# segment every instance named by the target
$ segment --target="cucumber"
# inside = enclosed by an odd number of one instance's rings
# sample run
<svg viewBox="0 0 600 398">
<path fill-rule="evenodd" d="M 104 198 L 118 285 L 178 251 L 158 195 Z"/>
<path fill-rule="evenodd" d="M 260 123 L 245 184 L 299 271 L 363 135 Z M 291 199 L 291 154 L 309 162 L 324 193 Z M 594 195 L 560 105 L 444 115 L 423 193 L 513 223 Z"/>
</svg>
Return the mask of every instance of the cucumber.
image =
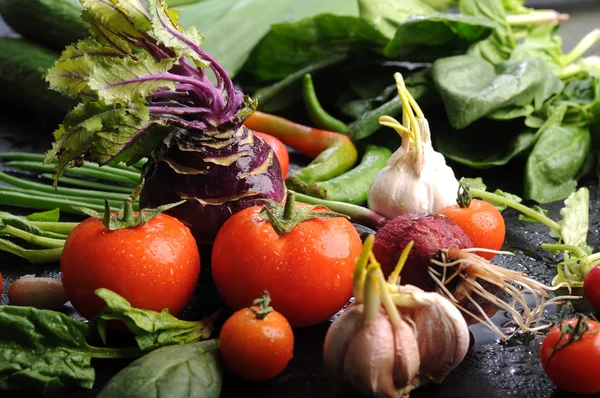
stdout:
<svg viewBox="0 0 600 398">
<path fill-rule="evenodd" d="M 75 0 L 0 0 L 0 14 L 8 26 L 24 38 L 33 42 L 41 44 L 58 52 L 62 51 L 66 46 L 89 36 L 88 25 L 81 17 L 81 5 Z"/>
<path fill-rule="evenodd" d="M 12 38 L 0 37 L 0 93 L 1 91 L 0 102 L 28 110 L 31 115 L 42 114 L 53 119 L 62 119 L 66 113 L 77 104 L 74 100 L 64 96 L 60 93 L 50 89 L 48 83 L 44 80 L 43 75 L 54 64 L 59 54 L 48 49 L 20 38 Z"/>
</svg>

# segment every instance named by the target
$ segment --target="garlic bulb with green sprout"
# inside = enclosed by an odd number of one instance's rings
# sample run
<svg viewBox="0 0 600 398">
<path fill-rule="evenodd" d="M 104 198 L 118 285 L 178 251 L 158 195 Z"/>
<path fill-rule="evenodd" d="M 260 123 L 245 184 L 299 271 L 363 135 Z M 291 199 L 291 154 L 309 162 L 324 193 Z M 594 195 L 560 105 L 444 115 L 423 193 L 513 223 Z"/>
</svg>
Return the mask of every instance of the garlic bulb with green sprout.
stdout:
<svg viewBox="0 0 600 398">
<path fill-rule="evenodd" d="M 355 300 L 333 323 L 327 333 L 324 344 L 324 363 L 331 372 L 363 394 L 371 396 L 396 397 L 407 397 L 413 389 L 431 382 L 440 383 L 464 359 L 469 347 L 470 337 L 467 323 L 459 310 L 447 299 L 435 292 L 426 292 L 412 285 L 398 285 L 398 276 L 412 246 L 407 245 L 396 269 L 386 282 L 380 266 L 372 252 L 374 238 L 371 234 L 365 241 L 362 254 L 357 262 L 354 277 L 354 290 Z"/>
<path fill-rule="evenodd" d="M 395 129 L 400 135 L 402 139 L 401 147 L 390 157 L 385 168 L 380 171 L 375 178 L 369 190 L 367 207 L 389 218 L 410 213 L 435 212 L 455 203 L 458 183 L 453 171 L 446 163 L 444 156 L 433 149 L 428 122 L 416 101 L 408 91 L 400 73 L 394 74 L 402 106 L 402 124 L 390 116 L 382 116 L 379 120 L 380 124 Z"/>
</svg>

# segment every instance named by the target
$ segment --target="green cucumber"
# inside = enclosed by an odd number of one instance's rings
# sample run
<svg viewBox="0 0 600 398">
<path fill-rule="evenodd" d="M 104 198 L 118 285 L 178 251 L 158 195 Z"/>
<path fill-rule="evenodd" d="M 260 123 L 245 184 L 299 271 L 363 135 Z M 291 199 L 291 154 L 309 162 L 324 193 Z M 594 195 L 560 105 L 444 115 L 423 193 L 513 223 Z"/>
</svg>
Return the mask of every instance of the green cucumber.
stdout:
<svg viewBox="0 0 600 398">
<path fill-rule="evenodd" d="M 41 44 L 60 53 L 67 46 L 81 39 L 89 36 L 88 25 L 81 17 L 81 7 L 78 1 L 74 0 L 0 0 L 0 14 L 8 26 L 24 38 L 33 42 Z"/>
<path fill-rule="evenodd" d="M 42 114 L 61 120 L 67 112 L 76 105 L 75 101 L 64 96 L 58 92 L 50 90 L 48 84 L 42 76 L 54 63 L 58 57 L 57 53 L 22 39 L 0 37 L 0 83 L 1 91 L 0 102 L 28 109 L 33 114 Z"/>
</svg>

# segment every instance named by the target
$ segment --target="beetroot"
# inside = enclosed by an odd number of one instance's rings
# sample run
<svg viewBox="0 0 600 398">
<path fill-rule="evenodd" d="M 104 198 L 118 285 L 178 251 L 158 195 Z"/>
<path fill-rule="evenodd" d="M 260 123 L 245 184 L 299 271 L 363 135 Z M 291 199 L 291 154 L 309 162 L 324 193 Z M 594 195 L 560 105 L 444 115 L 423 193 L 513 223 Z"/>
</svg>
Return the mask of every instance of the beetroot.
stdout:
<svg viewBox="0 0 600 398">
<path fill-rule="evenodd" d="M 472 242 L 466 234 L 455 222 L 443 215 L 427 213 L 418 213 L 398 216 L 376 232 L 373 251 L 386 277 L 394 270 L 402 251 L 410 241 L 415 241 L 401 274 L 401 283 L 415 285 L 427 291 L 436 291 L 436 283 L 428 273 L 431 259 L 438 254 L 439 249 L 454 248 L 461 249 L 473 247 Z"/>
</svg>

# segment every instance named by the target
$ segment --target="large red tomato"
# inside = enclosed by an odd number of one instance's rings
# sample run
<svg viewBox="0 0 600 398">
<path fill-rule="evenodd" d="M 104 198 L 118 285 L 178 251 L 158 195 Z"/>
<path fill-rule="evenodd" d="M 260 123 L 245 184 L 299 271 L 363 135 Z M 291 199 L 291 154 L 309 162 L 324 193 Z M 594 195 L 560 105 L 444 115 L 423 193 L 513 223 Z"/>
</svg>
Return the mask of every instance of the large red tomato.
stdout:
<svg viewBox="0 0 600 398">
<path fill-rule="evenodd" d="M 289 232 L 279 236 L 270 221 L 261 214 L 263 207 L 251 207 L 234 214 L 221 228 L 215 240 L 212 255 L 212 275 L 219 292 L 230 307 L 237 310 L 245 307 L 265 290 L 269 292 L 280 313 L 295 327 L 310 326 L 326 320 L 343 307 L 352 296 L 352 280 L 355 263 L 362 249 L 362 242 L 356 230 L 346 218 L 314 218 L 300 222 Z M 330 212 L 322 208 L 311 211 Z"/>
<path fill-rule="evenodd" d="M 158 311 L 168 309 L 170 313 L 176 316 L 184 309 L 194 291 L 200 272 L 200 257 L 196 243 L 188 227 L 175 218 L 164 214 L 160 214 L 143 225 L 111 231 L 103 225 L 102 220 L 94 217 L 86 219 L 71 232 L 66 240 L 61 260 L 62 281 L 68 297 L 75 309 L 85 318 L 91 319 L 104 308 L 105 303 L 93 293 L 96 289 L 106 288 L 122 296 L 130 302 L 133 307 Z"/>
</svg>

